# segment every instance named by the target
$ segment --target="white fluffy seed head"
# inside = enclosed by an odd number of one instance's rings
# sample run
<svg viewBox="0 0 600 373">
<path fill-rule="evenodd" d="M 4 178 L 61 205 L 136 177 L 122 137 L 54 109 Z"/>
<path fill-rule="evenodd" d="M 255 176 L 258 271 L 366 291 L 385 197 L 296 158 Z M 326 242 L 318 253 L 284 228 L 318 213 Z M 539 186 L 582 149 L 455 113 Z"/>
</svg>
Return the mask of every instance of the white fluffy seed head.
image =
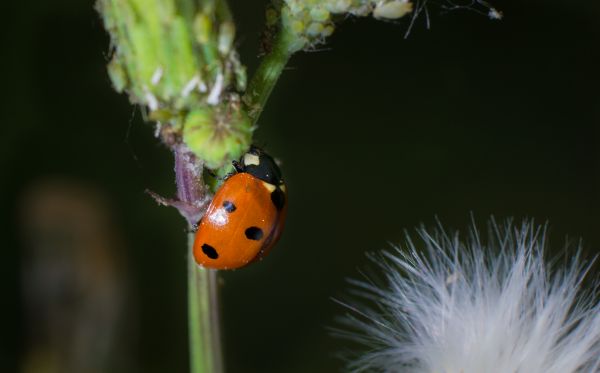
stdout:
<svg viewBox="0 0 600 373">
<path fill-rule="evenodd" d="M 349 370 L 353 372 L 466 373 L 600 373 L 600 304 L 595 297 L 597 293 L 583 290 L 582 281 L 587 271 L 579 259 L 579 248 L 572 252 L 570 262 L 549 266 L 544 262 L 545 228 L 526 222 L 516 227 L 509 222 L 500 227 L 492 221 L 487 239 L 482 239 L 474 226 L 465 242 L 457 234 L 449 235 L 440 228 L 433 231 L 418 229 L 418 242 L 407 235 L 406 245 L 391 253 L 385 253 L 373 258 L 381 270 L 382 282 L 373 278 L 353 282 L 353 301 L 342 303 L 349 309 L 335 333 L 359 343 L 364 352 L 349 360 Z"/>
</svg>

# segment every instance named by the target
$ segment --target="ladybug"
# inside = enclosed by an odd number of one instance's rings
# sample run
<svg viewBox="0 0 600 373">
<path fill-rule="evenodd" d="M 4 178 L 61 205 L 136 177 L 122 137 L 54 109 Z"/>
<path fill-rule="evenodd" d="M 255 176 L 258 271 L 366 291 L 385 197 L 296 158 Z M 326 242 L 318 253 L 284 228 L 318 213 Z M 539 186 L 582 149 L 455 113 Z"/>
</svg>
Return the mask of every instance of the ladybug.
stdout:
<svg viewBox="0 0 600 373">
<path fill-rule="evenodd" d="M 265 256 L 278 240 L 283 230 L 287 207 L 286 188 L 279 168 L 273 158 L 257 147 L 253 147 L 238 160 L 232 162 L 235 172 L 229 176 L 217 191 L 205 214 L 199 222 L 193 249 L 194 258 L 199 265 L 215 269 L 233 269 L 242 267 Z"/>
</svg>

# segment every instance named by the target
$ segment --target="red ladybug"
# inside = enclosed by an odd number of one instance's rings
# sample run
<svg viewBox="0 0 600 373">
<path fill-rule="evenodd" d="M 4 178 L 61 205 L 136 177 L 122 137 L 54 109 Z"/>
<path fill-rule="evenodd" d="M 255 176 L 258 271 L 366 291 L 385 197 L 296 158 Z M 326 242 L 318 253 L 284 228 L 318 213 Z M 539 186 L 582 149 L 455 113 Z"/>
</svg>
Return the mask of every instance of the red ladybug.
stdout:
<svg viewBox="0 0 600 373">
<path fill-rule="evenodd" d="M 193 251 L 196 262 L 205 267 L 216 269 L 233 269 L 242 267 L 265 256 L 275 244 L 279 238 L 283 229 L 287 208 L 286 188 L 279 168 L 271 157 L 259 148 L 253 147 L 238 161 L 233 162 L 236 173 L 229 177 L 217 191 L 206 213 L 200 221 L 196 234 Z"/>
</svg>

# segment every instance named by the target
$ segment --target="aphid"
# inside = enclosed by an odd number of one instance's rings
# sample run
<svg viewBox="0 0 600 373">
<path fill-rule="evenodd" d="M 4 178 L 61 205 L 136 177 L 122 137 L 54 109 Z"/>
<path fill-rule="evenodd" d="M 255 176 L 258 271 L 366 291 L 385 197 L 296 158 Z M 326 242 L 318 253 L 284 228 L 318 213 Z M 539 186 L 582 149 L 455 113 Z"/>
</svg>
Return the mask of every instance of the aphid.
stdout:
<svg viewBox="0 0 600 373">
<path fill-rule="evenodd" d="M 384 2 L 382 1 L 378 3 L 373 11 L 373 16 L 377 19 L 396 19 L 400 18 L 409 13 L 413 11 L 413 5 L 410 1 L 406 0 L 392 0 L 394 1 Z"/>
</svg>

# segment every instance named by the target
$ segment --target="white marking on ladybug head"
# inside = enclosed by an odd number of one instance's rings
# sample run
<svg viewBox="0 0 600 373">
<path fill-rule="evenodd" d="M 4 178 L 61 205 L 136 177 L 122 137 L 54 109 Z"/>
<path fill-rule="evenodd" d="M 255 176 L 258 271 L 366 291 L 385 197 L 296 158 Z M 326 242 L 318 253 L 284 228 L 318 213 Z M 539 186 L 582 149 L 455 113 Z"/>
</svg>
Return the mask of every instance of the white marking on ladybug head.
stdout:
<svg viewBox="0 0 600 373">
<path fill-rule="evenodd" d="M 245 166 L 253 165 L 257 166 L 260 164 L 260 160 L 258 155 L 253 154 L 249 153 L 246 153 L 244 156 L 243 162 Z"/>
<path fill-rule="evenodd" d="M 286 188 L 285 184 L 282 183 L 279 187 L 280 187 L 281 191 L 285 192 L 284 193 L 286 192 Z"/>
<path fill-rule="evenodd" d="M 276 187 L 275 185 L 268 183 L 263 181 L 263 184 L 267 190 L 268 190 L 270 194 L 271 193 L 274 191 L 275 191 Z"/>
<path fill-rule="evenodd" d="M 228 216 L 227 211 L 223 208 L 218 208 L 217 210 L 210 214 L 209 213 L 208 219 L 210 222 L 218 226 L 223 226 L 227 224 L 228 222 Z"/>
</svg>

